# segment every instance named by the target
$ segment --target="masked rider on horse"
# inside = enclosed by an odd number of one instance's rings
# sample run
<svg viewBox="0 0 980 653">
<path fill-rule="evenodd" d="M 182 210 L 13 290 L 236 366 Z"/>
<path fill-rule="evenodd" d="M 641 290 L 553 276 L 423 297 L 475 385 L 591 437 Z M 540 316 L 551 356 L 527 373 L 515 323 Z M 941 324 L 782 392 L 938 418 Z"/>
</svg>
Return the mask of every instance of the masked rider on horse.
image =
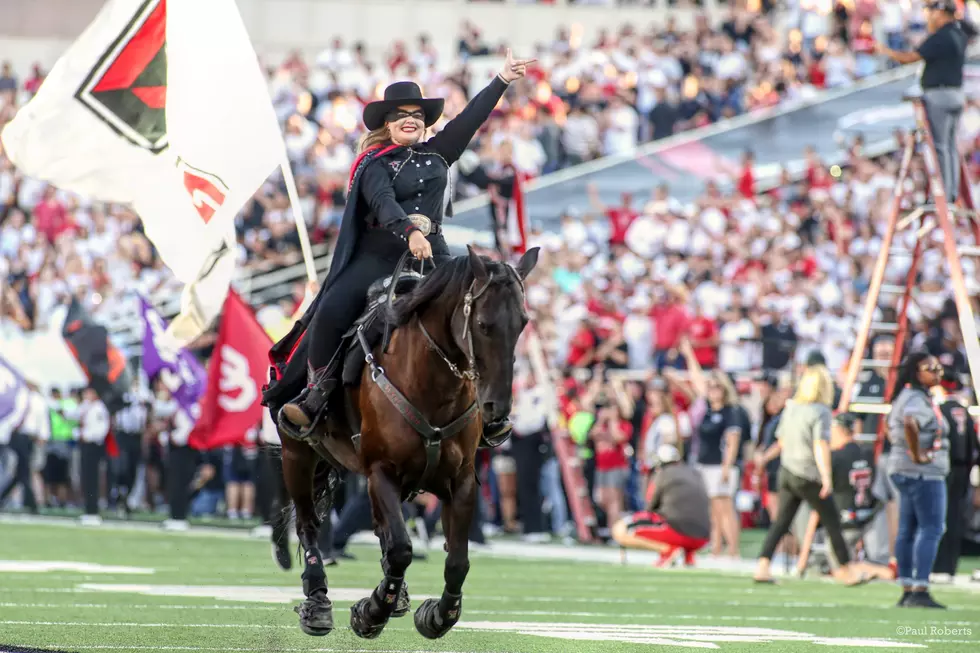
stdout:
<svg viewBox="0 0 980 653">
<path fill-rule="evenodd" d="M 443 217 L 452 217 L 452 205 L 445 200 L 451 165 L 458 160 L 512 82 L 524 76 L 530 60 L 514 60 L 509 50 L 503 70 L 431 139 L 423 140 L 427 130 L 440 119 L 445 100 L 426 98 L 414 82 L 396 82 L 386 88 L 383 100 L 367 104 L 362 117 L 369 132 L 360 139 L 358 156 L 352 168 L 346 208 L 328 276 L 309 310 L 289 334 L 269 352 L 275 368 L 283 372 L 294 354 L 307 356 L 307 384 L 298 397 L 283 407 L 278 416 L 282 432 L 301 440 L 309 440 L 339 381 L 342 356 L 338 352 L 344 335 L 366 307 L 368 289 L 375 281 L 393 273 L 406 246 L 418 260 L 432 259 L 437 264 L 451 256 L 443 234 Z M 484 425 L 484 446 L 498 446 L 510 437 L 511 423 L 504 419 Z M 265 399 L 271 405 L 278 404 L 275 397 L 288 398 L 283 392 L 298 391 L 297 383 L 283 379 L 266 390 Z"/>
</svg>

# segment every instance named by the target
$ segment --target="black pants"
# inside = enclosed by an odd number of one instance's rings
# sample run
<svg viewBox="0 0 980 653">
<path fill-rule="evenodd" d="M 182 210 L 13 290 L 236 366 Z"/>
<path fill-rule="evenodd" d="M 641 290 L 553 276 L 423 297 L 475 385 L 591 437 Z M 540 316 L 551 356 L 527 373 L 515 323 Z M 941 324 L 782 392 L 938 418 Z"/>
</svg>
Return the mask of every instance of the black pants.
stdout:
<svg viewBox="0 0 980 653">
<path fill-rule="evenodd" d="M 278 450 L 272 446 L 263 444 L 259 446 L 258 461 L 258 471 L 255 486 L 256 511 L 266 525 L 271 525 L 277 514 L 285 504 L 282 500 L 285 490 L 281 467 L 281 456 Z"/>
<path fill-rule="evenodd" d="M 399 259 L 407 248 L 407 242 L 389 232 L 380 230 L 368 230 L 362 236 L 356 252 L 345 268 L 320 298 L 309 328 L 308 359 L 314 369 L 319 369 L 329 364 L 339 347 L 344 334 L 365 309 L 367 289 L 377 280 L 393 273 Z M 448 255 L 448 247 L 441 235 L 429 237 L 434 257 L 441 258 Z"/>
<path fill-rule="evenodd" d="M 969 484 L 969 467 L 964 465 L 952 465 L 946 480 L 947 486 L 947 496 L 946 529 L 939 546 L 933 570 L 937 573 L 955 574 L 960 556 L 966 518 L 964 512 L 964 505 Z"/>
<path fill-rule="evenodd" d="M 33 440 L 26 434 L 19 432 L 14 432 L 11 437 L 9 446 L 16 456 L 15 470 L 12 478 L 0 494 L 0 507 L 19 484 L 22 488 L 23 507 L 32 512 L 37 512 L 37 504 L 31 481 L 31 461 L 34 449 Z"/>
<path fill-rule="evenodd" d="M 97 515 L 99 511 L 99 502 L 101 486 L 101 464 L 104 457 L 105 449 L 105 443 L 82 442 L 80 446 L 80 477 L 85 515 Z"/>
<path fill-rule="evenodd" d="M 168 498 L 171 518 L 175 520 L 186 520 L 190 501 L 190 485 L 194 477 L 196 470 L 197 453 L 188 446 L 170 446 L 167 464 Z"/>
<path fill-rule="evenodd" d="M 782 467 L 779 472 L 779 510 L 775 521 L 768 531 L 760 557 L 771 559 L 780 540 L 788 533 L 801 504 L 805 500 L 819 516 L 821 525 L 825 530 L 831 543 L 836 559 L 840 565 L 846 565 L 851 560 L 842 532 L 839 512 L 832 497 L 820 498 L 821 483 L 798 477 Z"/>
<path fill-rule="evenodd" d="M 119 455 L 113 462 L 113 480 L 115 495 L 124 500 L 129 496 L 135 483 L 142 455 L 142 435 L 138 433 L 129 433 L 119 432 L 115 436 L 119 451 Z"/>
<path fill-rule="evenodd" d="M 543 449 L 545 432 L 540 431 L 526 435 L 515 434 L 511 439 L 512 455 L 516 464 L 516 493 L 519 511 L 525 534 L 543 532 L 542 497 L 540 486 L 541 469 L 544 463 Z"/>
</svg>

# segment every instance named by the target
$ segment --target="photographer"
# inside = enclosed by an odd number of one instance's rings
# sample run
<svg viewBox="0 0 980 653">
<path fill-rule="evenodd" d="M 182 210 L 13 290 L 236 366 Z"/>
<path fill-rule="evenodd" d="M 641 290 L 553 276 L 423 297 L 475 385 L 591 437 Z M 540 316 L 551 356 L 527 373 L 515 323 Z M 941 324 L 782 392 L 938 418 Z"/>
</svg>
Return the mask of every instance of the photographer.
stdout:
<svg viewBox="0 0 980 653">
<path fill-rule="evenodd" d="M 915 51 L 901 53 L 878 43 L 875 50 L 900 64 L 908 64 L 925 61 L 920 82 L 923 93 L 922 98 L 937 152 L 940 170 L 948 201 L 952 203 L 957 199 L 960 181 L 960 161 L 956 141 L 959 121 L 965 105 L 965 96 L 962 88 L 968 42 L 978 34 L 976 28 L 967 21 L 957 19 L 957 0 L 929 0 L 926 9 L 928 37 Z"/>
</svg>

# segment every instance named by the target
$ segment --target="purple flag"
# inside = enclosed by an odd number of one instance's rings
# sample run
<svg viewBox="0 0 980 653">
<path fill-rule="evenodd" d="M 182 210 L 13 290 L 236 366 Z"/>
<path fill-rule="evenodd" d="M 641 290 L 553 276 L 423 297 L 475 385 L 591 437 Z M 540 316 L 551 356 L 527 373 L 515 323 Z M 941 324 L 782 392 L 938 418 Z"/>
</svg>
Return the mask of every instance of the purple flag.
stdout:
<svg viewBox="0 0 980 653">
<path fill-rule="evenodd" d="M 5 420 L 18 410 L 18 406 L 23 403 L 20 399 L 20 395 L 28 392 L 27 387 L 18 371 L 0 355 L 0 421 Z"/>
<path fill-rule="evenodd" d="M 164 336 L 167 326 L 163 318 L 147 300 L 141 296 L 139 298 L 144 326 L 142 366 L 150 380 L 161 374 L 164 382 L 179 405 L 190 415 L 196 414 L 195 408 L 206 387 L 206 373 L 202 365 L 188 352 L 182 348 L 175 349 L 168 345 Z"/>
</svg>

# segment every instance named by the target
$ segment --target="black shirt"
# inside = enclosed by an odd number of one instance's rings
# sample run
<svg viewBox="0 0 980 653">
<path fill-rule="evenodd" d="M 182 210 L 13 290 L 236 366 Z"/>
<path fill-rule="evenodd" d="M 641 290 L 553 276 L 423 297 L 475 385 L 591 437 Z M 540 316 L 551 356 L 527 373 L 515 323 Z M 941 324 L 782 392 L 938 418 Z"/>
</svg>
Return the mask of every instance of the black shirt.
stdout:
<svg viewBox="0 0 980 653">
<path fill-rule="evenodd" d="M 919 47 L 917 51 L 925 63 L 920 82 L 924 90 L 941 87 L 961 88 L 963 83 L 963 74 L 968 37 L 958 21 L 951 21 L 929 36 Z"/>
<path fill-rule="evenodd" d="M 656 140 L 668 137 L 674 134 L 676 124 L 680 118 L 679 112 L 677 106 L 666 100 L 660 102 L 650 111 L 649 118 L 653 131 L 653 139 Z"/>
<path fill-rule="evenodd" d="M 709 407 L 698 429 L 697 463 L 704 465 L 721 465 L 724 458 L 724 434 L 731 429 L 741 430 L 740 420 L 734 406 L 724 406 L 721 410 L 715 411 Z"/>
<path fill-rule="evenodd" d="M 459 159 L 476 133 L 486 120 L 507 88 L 507 84 L 497 77 L 470 101 L 465 108 L 438 133 L 428 140 L 410 147 L 400 147 L 371 161 L 364 170 L 360 184 L 361 198 L 370 210 L 365 216 L 369 226 L 382 227 L 405 239 L 416 228 L 406 216 L 417 213 L 427 216 L 433 223 L 441 224 L 445 215 L 452 217 L 451 205 L 446 211 L 446 192 L 449 180 L 449 167 Z"/>
<path fill-rule="evenodd" d="M 843 521 L 861 521 L 869 516 L 875 505 L 876 500 L 871 491 L 875 469 L 873 453 L 864 449 L 853 441 L 842 448 L 832 452 L 831 457 L 833 496 L 837 508 L 843 513 L 856 513 Z"/>
<path fill-rule="evenodd" d="M 949 427 L 950 453 L 950 465 L 972 467 L 977 457 L 977 432 L 974 422 L 967 409 L 959 401 L 950 398 L 943 402 L 940 407 L 943 415 Z"/>
<path fill-rule="evenodd" d="M 796 333 L 791 324 L 787 322 L 779 322 L 766 325 L 761 328 L 762 350 L 762 365 L 764 369 L 775 370 L 785 368 L 790 362 L 798 340 Z"/>
</svg>

